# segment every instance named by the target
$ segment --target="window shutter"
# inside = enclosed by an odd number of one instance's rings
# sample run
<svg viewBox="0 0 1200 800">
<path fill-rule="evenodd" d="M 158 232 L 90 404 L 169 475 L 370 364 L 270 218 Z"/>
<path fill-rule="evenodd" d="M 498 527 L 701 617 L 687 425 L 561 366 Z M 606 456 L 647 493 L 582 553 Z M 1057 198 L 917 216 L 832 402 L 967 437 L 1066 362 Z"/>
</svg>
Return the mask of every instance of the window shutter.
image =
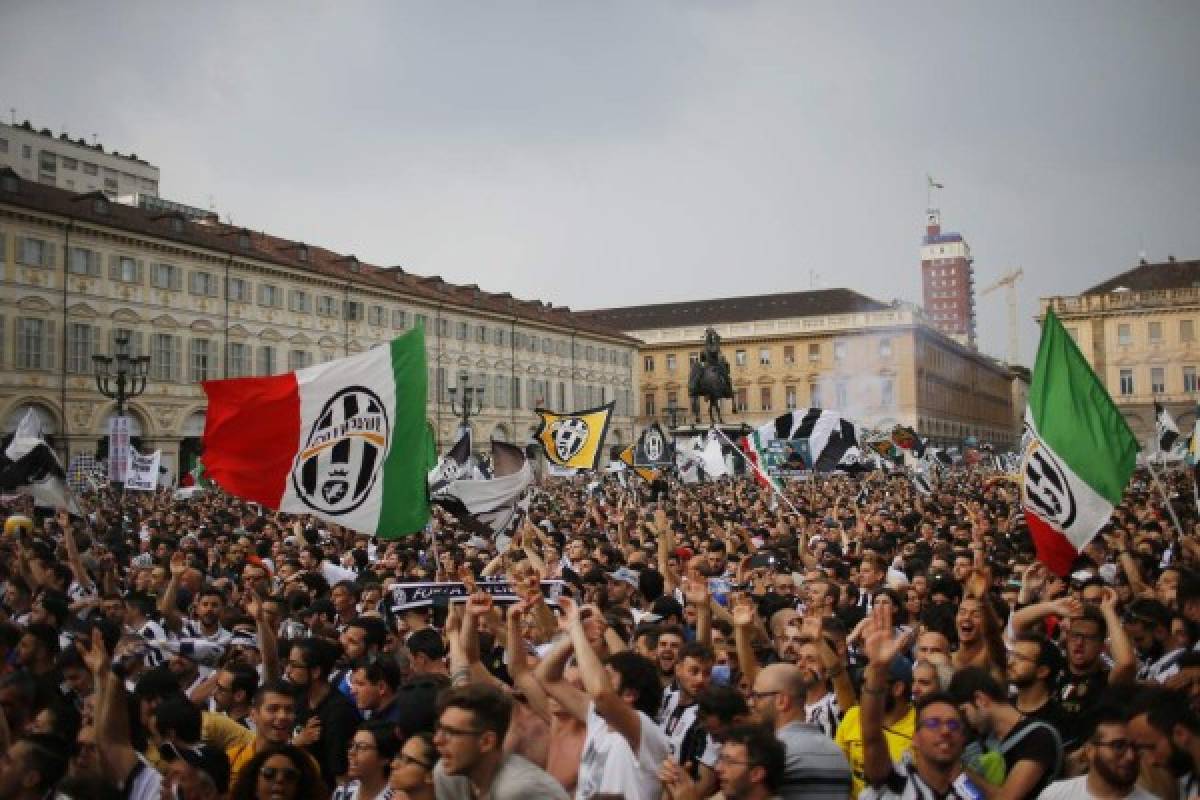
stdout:
<svg viewBox="0 0 1200 800">
<path fill-rule="evenodd" d="M 119 279 L 120 265 L 119 257 L 115 255 L 109 255 L 109 279 L 114 281 Z"/>
<path fill-rule="evenodd" d="M 55 334 L 55 322 L 48 319 L 45 323 L 44 350 L 44 358 L 43 363 L 44 367 L 51 370 L 55 369 L 56 348 L 55 343 L 56 339 Z"/>
<path fill-rule="evenodd" d="M 132 334 L 130 345 L 131 355 L 138 357 L 142 356 L 145 352 L 143 341 L 143 333 L 140 331 L 136 331 Z"/>
<path fill-rule="evenodd" d="M 101 263 L 101 257 L 99 252 L 89 250 L 87 253 L 87 272 L 90 277 L 100 277 L 102 268 Z"/>
<path fill-rule="evenodd" d="M 25 264 L 25 237 L 18 236 L 14 237 L 15 254 L 14 261 L 18 264 Z"/>
<path fill-rule="evenodd" d="M 141 258 L 136 261 L 136 281 L 139 285 L 144 283 L 144 262 Z"/>
<path fill-rule="evenodd" d="M 172 266 L 169 272 L 169 277 L 170 289 L 174 291 L 179 291 L 182 287 L 182 272 L 180 268 Z"/>
<path fill-rule="evenodd" d="M 57 247 L 53 242 L 43 241 L 43 247 L 42 252 L 43 262 L 42 266 L 53 268 L 56 264 L 56 253 Z"/>
<path fill-rule="evenodd" d="M 92 369 L 91 357 L 99 353 L 99 349 L 102 333 L 100 326 L 92 326 L 92 331 L 91 346 L 88 355 L 88 362 L 85 366 L 88 371 Z"/>
<path fill-rule="evenodd" d="M 208 296 L 213 297 L 218 296 L 218 285 L 216 280 L 210 274 L 208 282 Z"/>
</svg>

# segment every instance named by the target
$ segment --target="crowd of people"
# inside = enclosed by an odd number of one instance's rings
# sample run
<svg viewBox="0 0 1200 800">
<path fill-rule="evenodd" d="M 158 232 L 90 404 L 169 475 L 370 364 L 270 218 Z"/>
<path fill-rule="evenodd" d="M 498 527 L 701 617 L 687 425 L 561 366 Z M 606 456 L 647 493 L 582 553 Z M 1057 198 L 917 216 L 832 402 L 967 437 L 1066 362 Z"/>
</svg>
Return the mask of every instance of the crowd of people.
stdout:
<svg viewBox="0 0 1200 800">
<path fill-rule="evenodd" d="M 1200 795 L 1200 555 L 1191 475 L 1167 477 L 1182 532 L 1143 475 L 1065 577 L 1050 574 L 1036 559 L 1012 478 L 979 470 L 946 469 L 924 494 L 902 474 L 824 475 L 785 484 L 783 499 L 744 478 L 686 485 L 671 480 L 555 479 L 535 489 L 527 514 L 503 537 L 484 536 L 437 510 L 427 532 L 391 540 L 265 509 L 214 490 L 192 494 L 95 492 L 80 496 L 81 516 L 33 508 L 27 497 L 0 498 L 6 533 L 0 541 L 0 799 L 363 800 L 805 798 L 1190 798 Z"/>
</svg>

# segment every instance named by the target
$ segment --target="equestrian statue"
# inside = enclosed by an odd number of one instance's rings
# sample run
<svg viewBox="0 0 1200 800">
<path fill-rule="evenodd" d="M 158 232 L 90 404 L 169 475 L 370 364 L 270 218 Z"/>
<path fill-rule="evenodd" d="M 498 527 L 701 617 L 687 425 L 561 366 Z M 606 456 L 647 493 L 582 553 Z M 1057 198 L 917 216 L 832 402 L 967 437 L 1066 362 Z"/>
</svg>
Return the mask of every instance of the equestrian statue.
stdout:
<svg viewBox="0 0 1200 800">
<path fill-rule="evenodd" d="M 733 399 L 733 391 L 729 363 L 722 355 L 720 349 L 720 337 L 714 329 L 710 327 L 706 330 L 704 347 L 696 363 L 692 364 L 688 382 L 688 391 L 696 424 L 700 424 L 700 398 L 707 398 L 710 424 L 723 424 L 720 409 L 720 401 L 725 398 Z"/>
</svg>

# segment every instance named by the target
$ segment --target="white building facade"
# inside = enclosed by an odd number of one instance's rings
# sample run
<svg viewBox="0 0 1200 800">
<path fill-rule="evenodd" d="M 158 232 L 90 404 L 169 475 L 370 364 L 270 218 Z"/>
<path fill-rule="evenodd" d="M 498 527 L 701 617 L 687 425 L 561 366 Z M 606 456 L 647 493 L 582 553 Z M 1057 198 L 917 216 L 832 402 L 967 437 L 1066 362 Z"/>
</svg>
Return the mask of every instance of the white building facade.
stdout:
<svg viewBox="0 0 1200 800">
<path fill-rule="evenodd" d="M 0 124 L 0 168 L 11 167 L 21 179 L 81 193 L 100 191 L 111 199 L 121 196 L 138 194 L 158 196 L 160 169 L 133 154 L 125 155 L 104 149 L 100 144 L 89 144 L 82 138 L 72 139 L 65 133 L 56 136 L 48 129 L 36 129 L 27 121 L 18 125 Z"/>
</svg>

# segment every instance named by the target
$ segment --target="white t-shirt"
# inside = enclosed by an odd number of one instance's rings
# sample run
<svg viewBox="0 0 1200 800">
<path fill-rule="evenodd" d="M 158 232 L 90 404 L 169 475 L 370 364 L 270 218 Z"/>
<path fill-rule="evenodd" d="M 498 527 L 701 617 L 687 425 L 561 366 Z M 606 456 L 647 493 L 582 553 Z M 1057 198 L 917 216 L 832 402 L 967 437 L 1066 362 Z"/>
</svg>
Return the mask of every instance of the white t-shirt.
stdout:
<svg viewBox="0 0 1200 800">
<path fill-rule="evenodd" d="M 662 763 L 670 753 L 670 745 L 665 734 L 648 716 L 639 711 L 640 722 L 639 751 L 635 756 L 626 738 L 614 729 L 597 713 L 594 702 L 589 704 L 586 725 L 586 733 L 577 783 L 576 800 L 586 800 L 598 793 L 614 793 L 622 795 L 629 800 L 659 800 L 662 788 L 657 774 Z"/>
<path fill-rule="evenodd" d="M 1039 800 L 1093 800 L 1094 796 L 1087 789 L 1087 774 L 1073 779 L 1054 782 L 1045 788 L 1039 796 Z M 1150 793 L 1136 785 L 1125 797 L 1124 800 L 1157 800 L 1157 796 Z"/>
<path fill-rule="evenodd" d="M 130 800 L 160 800 L 161 790 L 163 780 L 161 775 L 142 755 L 138 753 L 139 767 L 125 795 Z"/>
</svg>

